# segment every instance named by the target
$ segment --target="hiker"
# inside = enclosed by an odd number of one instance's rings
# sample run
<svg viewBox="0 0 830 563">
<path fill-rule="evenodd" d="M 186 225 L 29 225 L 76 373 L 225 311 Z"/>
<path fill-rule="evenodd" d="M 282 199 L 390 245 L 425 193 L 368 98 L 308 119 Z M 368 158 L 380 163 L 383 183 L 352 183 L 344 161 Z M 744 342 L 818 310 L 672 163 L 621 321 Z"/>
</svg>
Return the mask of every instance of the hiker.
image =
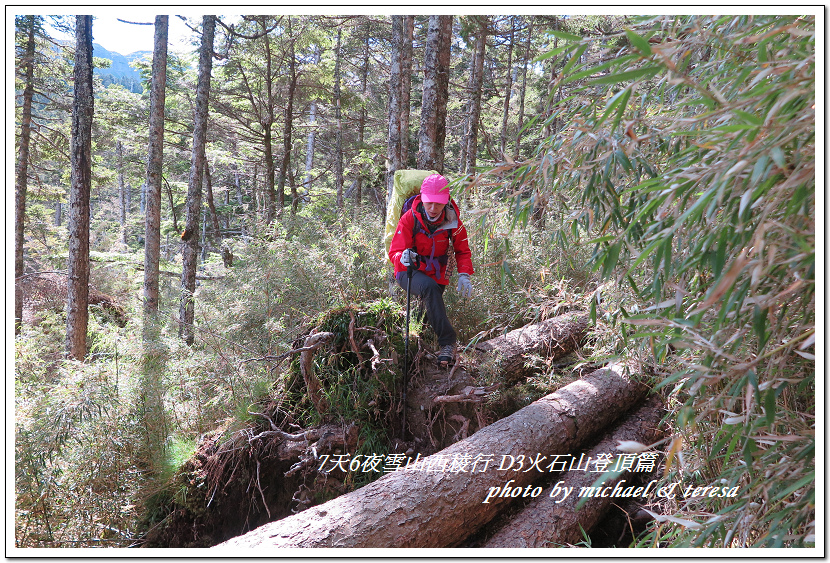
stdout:
<svg viewBox="0 0 830 563">
<path fill-rule="evenodd" d="M 451 241 L 459 274 L 457 290 L 463 297 L 470 297 L 472 292 L 470 276 L 474 273 L 466 228 L 461 221 L 458 206 L 450 198 L 447 178 L 439 174 L 431 174 L 423 180 L 419 194 L 412 202 L 411 208 L 402 214 L 390 245 L 389 258 L 394 265 L 396 282 L 403 288 L 407 288 L 407 267 L 412 264 L 417 270 L 413 272 L 410 288 L 411 294 L 420 296 L 426 311 L 428 321 L 438 338 L 439 349 L 438 362 L 444 365 L 454 361 L 457 336 L 447 316 L 443 295 L 449 280 L 447 269 L 449 245 Z"/>
</svg>

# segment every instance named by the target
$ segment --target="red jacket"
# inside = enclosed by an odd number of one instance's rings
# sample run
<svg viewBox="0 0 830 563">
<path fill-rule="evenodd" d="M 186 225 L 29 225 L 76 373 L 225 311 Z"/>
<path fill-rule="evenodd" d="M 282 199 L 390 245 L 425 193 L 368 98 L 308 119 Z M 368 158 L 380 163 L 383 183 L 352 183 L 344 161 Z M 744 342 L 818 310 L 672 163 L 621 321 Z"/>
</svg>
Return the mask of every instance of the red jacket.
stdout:
<svg viewBox="0 0 830 563">
<path fill-rule="evenodd" d="M 446 271 L 450 236 L 448 232 L 452 232 L 452 240 L 458 272 L 470 274 L 474 273 L 466 228 L 461 221 L 458 207 L 452 199 L 445 208 L 443 221 L 430 238 L 426 216 L 418 211 L 421 200 L 420 194 L 413 202 L 411 209 L 402 215 L 390 246 L 389 257 L 395 268 L 395 275 L 406 271 L 406 267 L 400 261 L 402 253 L 406 248 L 414 248 L 420 258 L 419 270 L 433 277 L 439 284 L 446 285 L 450 282 Z"/>
</svg>

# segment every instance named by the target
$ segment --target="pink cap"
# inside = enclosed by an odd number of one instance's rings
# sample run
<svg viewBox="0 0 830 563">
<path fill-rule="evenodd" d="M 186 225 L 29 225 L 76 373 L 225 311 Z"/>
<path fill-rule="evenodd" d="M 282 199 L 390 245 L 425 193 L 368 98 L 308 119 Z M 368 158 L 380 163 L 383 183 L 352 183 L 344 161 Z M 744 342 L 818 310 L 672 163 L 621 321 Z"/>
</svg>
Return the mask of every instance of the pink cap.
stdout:
<svg viewBox="0 0 830 563">
<path fill-rule="evenodd" d="M 421 196 L 423 202 L 431 202 L 443 204 L 447 204 L 450 196 L 449 189 L 447 188 L 448 180 L 440 174 L 432 174 L 423 181 L 420 192 Z"/>
</svg>

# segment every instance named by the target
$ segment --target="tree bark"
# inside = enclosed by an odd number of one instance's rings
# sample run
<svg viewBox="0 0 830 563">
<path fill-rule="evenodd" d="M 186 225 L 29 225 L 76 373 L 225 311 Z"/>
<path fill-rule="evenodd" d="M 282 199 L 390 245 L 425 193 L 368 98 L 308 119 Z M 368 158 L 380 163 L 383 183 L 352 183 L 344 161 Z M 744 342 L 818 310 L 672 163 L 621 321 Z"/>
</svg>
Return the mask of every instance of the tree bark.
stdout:
<svg viewBox="0 0 830 563">
<path fill-rule="evenodd" d="M 335 58 L 334 81 L 334 97 L 336 129 L 335 150 L 334 158 L 335 160 L 335 170 L 336 204 L 338 213 L 342 214 L 344 210 L 343 195 L 343 185 L 344 181 L 343 174 L 342 133 L 341 90 L 341 43 L 342 27 L 338 25 Z"/>
<path fill-rule="evenodd" d="M 312 178 L 311 171 L 313 167 L 315 144 L 317 100 L 313 98 L 310 103 L 309 116 L 309 130 L 307 140 L 305 167 L 306 178 L 303 183 L 307 194 L 310 193 L 310 189 Z M 315 46 L 314 54 L 312 60 L 313 65 L 319 64 L 320 60 L 320 53 L 319 46 Z"/>
<path fill-rule="evenodd" d="M 522 75 L 522 83 L 519 98 L 519 109 L 516 139 L 516 143 L 514 155 L 517 161 L 520 155 L 520 147 L 522 135 L 525 102 L 527 79 L 527 70 L 530 57 L 530 53 L 532 33 L 533 23 L 529 17 L 528 24 L 528 30 L 525 48 Z"/>
<path fill-rule="evenodd" d="M 451 57 L 453 15 L 440 15 L 439 20 L 439 27 L 440 43 L 438 56 L 436 118 L 435 153 L 435 170 L 442 174 L 444 170 L 447 109 L 449 94 L 449 81 Z"/>
<path fill-rule="evenodd" d="M 212 228 L 212 232 L 210 239 L 212 244 L 216 245 L 217 241 L 221 241 L 221 237 L 219 221 L 214 202 L 213 192 L 212 177 L 210 171 L 210 167 L 207 161 L 204 162 L 204 183 L 206 190 L 206 196 L 208 208 L 211 216 Z"/>
<path fill-rule="evenodd" d="M 494 517 L 512 499 L 496 497 L 485 503 L 491 488 L 506 486 L 524 488 L 545 475 L 543 462 L 541 471 L 498 470 L 504 455 L 527 460 L 574 452 L 619 416 L 628 407 L 641 401 L 647 391 L 647 386 L 632 380 L 621 366 L 615 365 L 597 371 L 480 430 L 468 438 L 414 464 L 415 468 L 397 470 L 360 489 L 298 514 L 263 526 L 249 533 L 218 545 L 219 549 L 301 547 L 451 547 L 459 544 Z M 432 470 L 442 460 L 468 461 L 464 471 Z M 492 463 L 485 465 L 481 457 L 472 465 L 478 455 L 492 457 Z"/>
<path fill-rule="evenodd" d="M 265 78 L 266 92 L 265 115 L 260 117 L 264 137 L 263 142 L 264 146 L 266 193 L 266 210 L 265 215 L 266 223 L 270 224 L 276 216 L 276 201 L 279 196 L 280 208 L 284 207 L 284 192 L 280 192 L 278 196 L 275 188 L 275 174 L 273 156 L 273 138 L 272 129 L 275 118 L 274 113 L 274 90 L 272 68 L 272 58 L 270 38 L 266 31 L 268 27 L 264 18 L 260 20 L 263 32 L 264 47 L 266 58 L 266 65 Z M 252 105 L 256 111 L 256 104 L 251 96 Z"/>
<path fill-rule="evenodd" d="M 358 150 L 362 152 L 364 150 L 365 138 L 365 129 L 367 114 L 367 90 L 369 66 L 370 44 L 370 29 L 369 20 L 367 19 L 364 26 L 365 30 L 363 60 L 361 70 L 361 103 L 358 127 Z M 362 199 L 363 166 L 361 165 L 356 171 L 356 192 L 355 199 L 357 206 L 361 205 Z"/>
<path fill-rule="evenodd" d="M 510 36 L 508 50 L 508 55 L 505 90 L 500 145 L 501 158 L 504 159 L 507 154 L 508 120 L 509 116 L 510 102 L 512 93 L 513 77 L 512 60 L 515 29 L 515 16 L 510 16 Z"/>
<path fill-rule="evenodd" d="M 495 355 L 497 359 L 497 368 L 506 384 L 512 384 L 533 373 L 533 368 L 527 365 L 526 356 L 530 354 L 542 354 L 549 358 L 556 359 L 566 356 L 581 346 L 587 334 L 588 314 L 581 313 L 569 313 L 548 319 L 540 323 L 519 328 L 499 337 L 479 343 L 476 347 L 478 351 Z"/>
<path fill-rule="evenodd" d="M 21 64 L 24 74 L 24 84 L 18 157 L 16 173 L 15 192 L 15 280 L 24 274 L 24 227 L 28 181 L 28 171 L 29 151 L 32 123 L 32 103 L 34 91 L 34 73 L 35 39 L 38 16 L 30 15 L 22 17 L 25 27 L 26 39 L 25 54 Z M 15 283 L 15 334 L 20 332 L 22 323 L 23 301 L 22 290 Z"/>
<path fill-rule="evenodd" d="M 589 533 L 601 519 L 614 501 L 619 502 L 620 498 L 592 496 L 577 510 L 577 505 L 581 500 L 579 493 L 583 487 L 592 487 L 601 474 L 593 471 L 572 470 L 563 475 L 563 487 L 572 487 L 572 493 L 564 500 L 559 496 L 551 497 L 553 486 L 544 491 L 491 537 L 484 546 L 494 548 L 531 548 L 552 547 L 576 543 L 583 539 L 581 530 Z M 662 436 L 660 422 L 664 413 L 658 397 L 654 396 L 648 403 L 631 414 L 615 429 L 607 433 L 601 441 L 586 454 L 587 458 L 597 460 L 602 454 L 610 454 L 615 460 L 620 452 L 615 448 L 620 441 L 634 441 L 646 445 L 655 444 Z M 634 485 L 634 473 L 627 471 L 616 477 L 605 480 L 601 487 L 615 487 L 619 482 L 621 490 Z"/>
<path fill-rule="evenodd" d="M 123 145 L 120 140 L 116 142 L 116 156 L 117 178 L 119 191 L 120 209 L 120 225 L 122 233 L 122 243 L 126 245 L 127 241 L 126 223 L 127 211 L 127 199 L 125 187 L 123 168 Z"/>
<path fill-rule="evenodd" d="M 203 18 L 203 25 L 198 78 L 194 114 L 193 144 L 187 197 L 185 229 L 181 237 L 184 242 L 183 253 L 183 265 L 179 314 L 179 336 L 189 345 L 193 344 L 195 336 L 194 327 L 194 298 L 197 262 L 199 251 L 199 219 L 201 208 L 203 174 L 206 165 L 205 150 L 208 114 L 208 105 L 212 64 L 214 29 L 215 31 L 215 16 L 206 14 Z"/>
<path fill-rule="evenodd" d="M 387 193 L 386 202 L 390 200 L 394 186 L 394 172 L 401 168 L 400 151 L 401 138 L 400 125 L 400 116 L 401 106 L 400 102 L 401 64 L 401 54 L 403 39 L 403 17 L 392 15 L 392 48 L 390 65 L 388 124 L 387 166 L 386 175 Z"/>
<path fill-rule="evenodd" d="M 291 17 L 287 16 L 287 32 L 289 44 L 288 62 L 289 70 L 289 79 L 285 113 L 283 139 L 283 154 L 278 183 L 278 191 L 281 195 L 281 204 L 284 200 L 285 184 L 291 162 L 291 151 L 292 145 L 294 102 L 297 80 L 294 40 L 291 35 Z M 296 193 L 296 189 L 292 186 L 292 204 L 291 213 L 296 213 L 298 204 Z"/>
<path fill-rule="evenodd" d="M 66 350 L 70 358 L 81 360 L 86 356 L 86 340 L 88 324 L 89 241 L 91 176 L 92 163 L 91 136 L 94 107 L 92 84 L 93 67 L 92 54 L 92 16 L 76 16 L 76 49 L 74 69 L 74 96 L 72 118 L 71 151 L 71 173 L 68 265 Z"/>
<path fill-rule="evenodd" d="M 402 168 L 407 168 L 409 160 L 409 131 L 411 86 L 414 28 L 414 15 L 403 16 L 403 39 L 401 47 L 401 60 L 400 129 L 400 163 Z"/>
<path fill-rule="evenodd" d="M 445 48 L 450 42 L 444 37 L 443 20 L 448 18 L 451 26 L 452 16 L 430 16 L 428 26 L 425 53 L 425 73 L 423 85 L 417 164 L 418 169 L 443 171 L 443 144 L 445 132 L 446 109 L 448 80 L 448 56 L 445 62 L 443 58 Z"/>
<path fill-rule="evenodd" d="M 471 96 L 468 115 L 468 129 L 465 165 L 465 172 L 469 174 L 475 173 L 477 154 L 479 120 L 481 113 L 481 93 L 483 82 L 483 70 L 487 33 L 487 27 L 485 19 L 479 19 L 479 29 L 476 42 L 476 54 L 471 83 Z"/>
</svg>

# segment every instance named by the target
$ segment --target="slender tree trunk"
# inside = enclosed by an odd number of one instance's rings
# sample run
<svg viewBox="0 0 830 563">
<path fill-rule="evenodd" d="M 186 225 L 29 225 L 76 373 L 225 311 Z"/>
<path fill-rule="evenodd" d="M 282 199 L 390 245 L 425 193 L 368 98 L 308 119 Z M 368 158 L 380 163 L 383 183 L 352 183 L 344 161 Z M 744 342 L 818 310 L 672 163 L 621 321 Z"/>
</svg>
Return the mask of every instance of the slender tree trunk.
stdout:
<svg viewBox="0 0 830 563">
<path fill-rule="evenodd" d="M 211 242 L 214 246 L 221 240 L 220 227 L 218 217 L 214 203 L 212 179 L 209 166 L 207 162 L 205 162 L 204 177 L 208 208 L 211 215 L 212 225 L 212 231 Z"/>
<path fill-rule="evenodd" d="M 147 198 L 144 221 L 144 304 L 145 326 L 150 324 L 148 317 L 158 312 L 159 300 L 159 257 L 161 249 L 161 188 L 164 151 L 164 102 L 166 94 L 167 80 L 167 32 L 169 25 L 169 16 L 156 16 L 155 27 L 155 38 L 153 44 L 153 75 L 150 87 L 150 122 L 149 141 L 147 151 Z M 171 199 L 170 206 L 172 211 L 173 203 Z"/>
<path fill-rule="evenodd" d="M 264 135 L 263 139 L 265 166 L 265 217 L 266 223 L 271 223 L 274 219 L 276 215 L 277 195 L 275 187 L 275 172 L 273 154 L 273 148 L 272 127 L 271 123 L 263 123 Z"/>
<path fill-rule="evenodd" d="M 449 92 L 449 82 L 451 57 L 453 15 L 440 15 L 439 20 L 439 29 L 440 43 L 438 57 L 437 84 L 436 118 L 435 151 L 434 169 L 443 174 L 444 166 L 447 111 Z"/>
<path fill-rule="evenodd" d="M 368 18 L 365 24 L 365 31 L 363 61 L 361 69 L 361 103 L 358 127 L 358 150 L 363 152 L 365 139 L 365 129 L 367 113 L 367 90 L 369 66 L 370 44 L 369 46 L 370 39 L 369 35 L 370 31 Z M 356 194 L 355 198 L 357 206 L 361 205 L 362 199 L 363 166 L 356 170 Z"/>
<path fill-rule="evenodd" d="M 278 190 L 281 195 L 285 193 L 284 189 L 291 162 L 291 156 L 293 125 L 293 106 L 297 82 L 296 65 L 294 44 L 294 40 L 291 36 L 291 17 L 287 16 L 287 32 L 290 44 L 288 57 L 289 71 L 289 80 L 285 114 L 283 138 L 283 155 L 279 178 L 279 183 Z M 296 213 L 298 203 L 296 195 L 296 189 L 292 184 L 291 188 L 292 198 L 292 214 Z M 284 194 L 280 197 L 284 198 Z"/>
<path fill-rule="evenodd" d="M 203 18 L 203 25 L 194 115 L 193 143 L 186 208 L 186 221 L 182 239 L 185 243 L 183 250 L 183 265 L 179 314 L 180 323 L 179 335 L 189 345 L 193 344 L 195 335 L 194 328 L 194 298 L 197 262 L 199 251 L 199 218 L 201 207 L 203 174 L 205 166 L 205 150 L 208 114 L 208 108 L 215 22 L 215 16 L 206 14 Z"/>
<path fill-rule="evenodd" d="M 390 65 L 388 129 L 387 172 L 387 203 L 390 199 L 393 191 L 395 171 L 401 168 L 400 151 L 401 140 L 400 121 L 401 104 L 400 99 L 401 90 L 400 86 L 401 80 L 401 55 L 403 40 L 403 17 L 392 15 L 392 49 Z"/>
<path fill-rule="evenodd" d="M 169 183 L 165 179 L 164 181 L 167 187 L 167 191 L 168 197 L 171 213 L 172 222 L 173 222 L 174 231 L 178 233 L 179 231 L 178 221 L 173 198 L 172 189 Z"/>
<path fill-rule="evenodd" d="M 62 202 L 58 201 L 55 206 L 54 223 L 55 227 L 60 227 L 62 224 Z"/>
<path fill-rule="evenodd" d="M 74 94 L 72 118 L 71 151 L 71 177 L 70 200 L 66 350 L 69 357 L 82 361 L 86 354 L 86 340 L 88 324 L 89 241 L 91 176 L 92 163 L 91 136 L 94 107 L 92 85 L 93 66 L 92 57 L 92 16 L 76 16 L 76 49 L 74 69 Z"/>
<path fill-rule="evenodd" d="M 401 88 L 400 107 L 401 111 L 400 120 L 400 136 L 401 168 L 408 168 L 410 138 L 409 131 L 412 66 L 414 27 L 414 15 L 403 16 L 403 37 L 401 53 Z"/>
<path fill-rule="evenodd" d="M 475 173 L 477 154 L 479 120 L 481 112 L 481 92 L 483 81 L 483 71 L 487 33 L 486 22 L 480 18 L 476 44 L 476 51 L 475 62 L 472 77 L 472 85 L 469 116 L 466 157 L 466 173 L 471 174 Z"/>
<path fill-rule="evenodd" d="M 266 58 L 266 67 L 265 80 L 267 100 L 265 111 L 266 113 L 261 124 L 264 130 L 265 176 L 266 183 L 265 187 L 267 204 L 265 216 L 266 222 L 270 224 L 276 216 L 276 207 L 277 193 L 275 189 L 275 174 L 273 156 L 273 145 L 272 128 L 275 120 L 274 111 L 274 89 L 272 69 L 272 57 L 270 39 L 266 32 L 263 36 Z M 285 199 L 285 194 L 281 191 L 279 195 L 280 208 L 284 207 Z M 260 21 L 264 33 L 268 28 L 264 19 Z"/>
<path fill-rule="evenodd" d="M 312 179 L 311 172 L 313 166 L 315 141 L 317 104 L 316 100 L 312 100 L 310 104 L 309 113 L 309 131 L 307 139 L 305 167 L 306 177 L 304 182 L 304 186 L 307 192 L 309 192 Z"/>
<path fill-rule="evenodd" d="M 24 83 L 23 100 L 21 114 L 21 125 L 15 187 L 15 280 L 24 274 L 24 227 L 28 179 L 28 166 L 32 121 L 32 103 L 34 91 L 34 72 L 35 36 L 38 16 L 25 16 L 26 34 L 26 40 L 25 57 L 21 62 L 24 72 Z M 19 333 L 22 325 L 23 297 L 19 284 L 15 282 L 15 334 Z"/>
<path fill-rule="evenodd" d="M 502 125 L 500 141 L 500 150 L 502 159 L 506 156 L 507 152 L 508 123 L 511 95 L 512 95 L 513 75 L 512 63 L 513 47 L 515 31 L 515 17 L 511 16 L 510 23 L 511 21 L 510 37 L 508 53 L 507 71 L 503 111 Z"/>
<path fill-rule="evenodd" d="M 126 245 L 127 241 L 126 225 L 127 207 L 123 168 L 123 145 L 120 140 L 116 142 L 116 157 L 117 179 L 119 191 L 120 209 L 120 226 L 122 234 L 122 243 Z"/>
<path fill-rule="evenodd" d="M 533 24 L 532 19 L 528 18 L 528 30 L 523 63 L 522 78 L 522 83 L 520 93 L 520 103 L 516 136 L 515 159 L 519 160 L 523 125 L 527 78 L 527 72 L 530 55 L 532 32 Z"/>
<path fill-rule="evenodd" d="M 317 100 L 313 98 L 310 103 L 309 114 L 309 131 L 307 139 L 305 166 L 305 173 L 306 177 L 303 183 L 307 193 L 309 193 L 312 179 L 311 171 L 313 167 L 315 144 L 316 126 Z M 315 46 L 313 58 L 313 65 L 319 64 L 320 60 L 320 51 L 319 46 Z"/>
<path fill-rule="evenodd" d="M 344 180 L 343 175 L 342 132 L 341 93 L 341 43 L 342 27 L 338 26 L 336 47 L 334 76 L 335 80 L 334 87 L 334 98 L 336 127 L 335 158 L 335 181 L 337 197 L 337 206 L 338 212 L 342 214 L 344 210 L 343 193 L 343 186 Z"/>
</svg>

